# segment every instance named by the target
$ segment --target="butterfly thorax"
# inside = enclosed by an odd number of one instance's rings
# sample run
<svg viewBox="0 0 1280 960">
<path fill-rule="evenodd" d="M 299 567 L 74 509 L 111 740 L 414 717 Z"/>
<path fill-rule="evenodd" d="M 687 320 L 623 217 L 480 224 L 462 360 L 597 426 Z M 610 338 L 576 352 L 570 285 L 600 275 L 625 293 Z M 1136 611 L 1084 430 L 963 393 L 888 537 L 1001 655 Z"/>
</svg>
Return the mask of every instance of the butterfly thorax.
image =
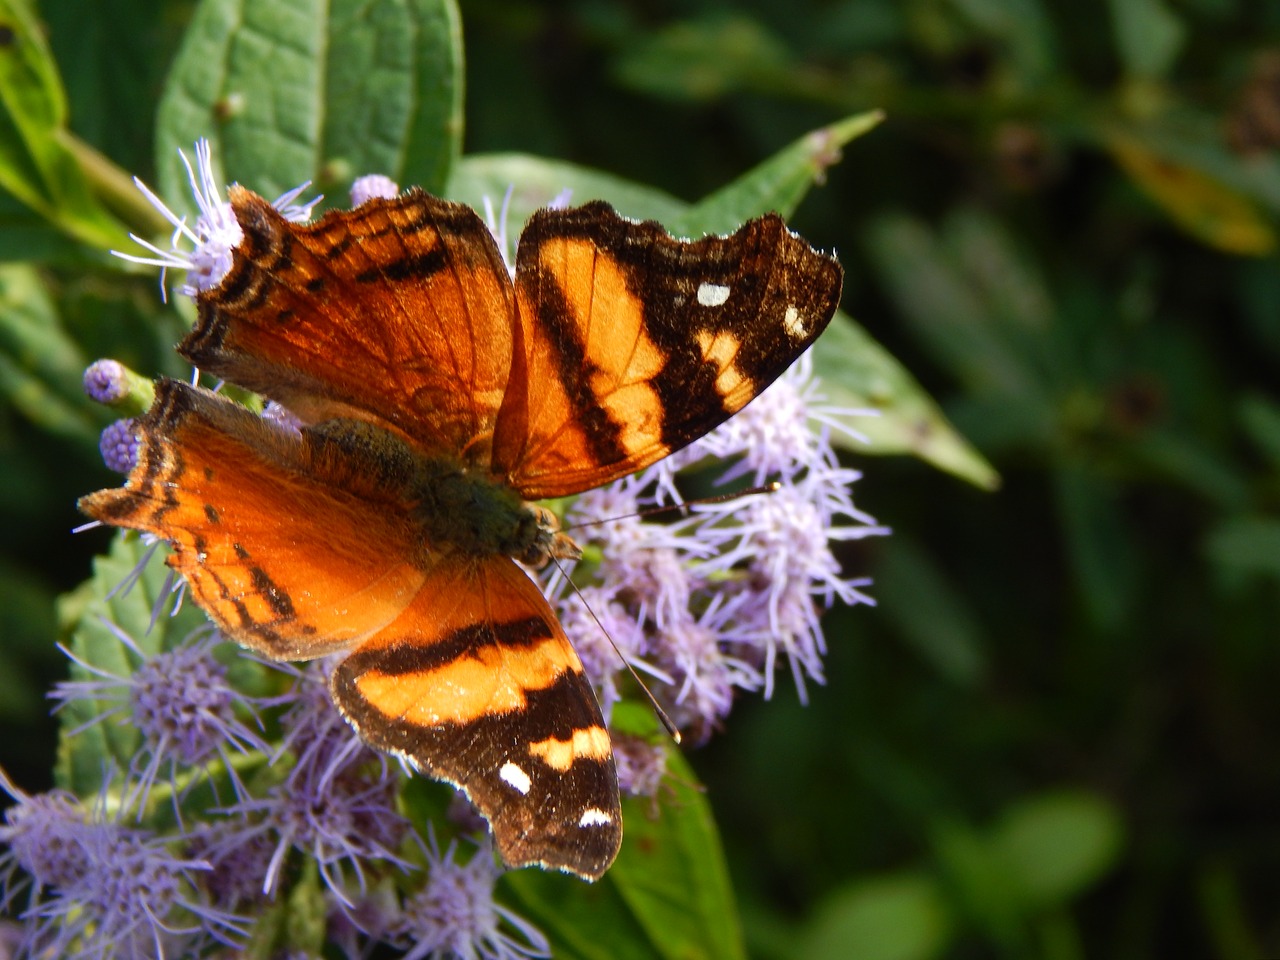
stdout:
<svg viewBox="0 0 1280 960">
<path fill-rule="evenodd" d="M 469 556 L 507 555 L 536 568 L 545 565 L 550 558 L 575 559 L 582 553 L 572 539 L 560 531 L 556 516 L 546 509 L 524 501 L 514 489 L 450 455 L 424 455 L 399 436 L 373 423 L 339 418 L 303 429 L 312 441 L 315 455 L 349 476 L 349 491 L 373 499 L 388 499 L 407 507 L 412 521 L 420 527 L 424 549 L 429 553 L 451 548 Z"/>
</svg>

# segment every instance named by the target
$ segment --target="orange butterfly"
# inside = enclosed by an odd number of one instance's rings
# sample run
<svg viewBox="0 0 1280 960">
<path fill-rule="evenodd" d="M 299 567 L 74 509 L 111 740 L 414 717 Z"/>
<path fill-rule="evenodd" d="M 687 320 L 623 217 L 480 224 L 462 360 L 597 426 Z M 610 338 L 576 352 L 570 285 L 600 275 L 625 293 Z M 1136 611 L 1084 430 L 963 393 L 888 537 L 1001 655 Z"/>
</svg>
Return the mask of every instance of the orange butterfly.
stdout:
<svg viewBox="0 0 1280 960">
<path fill-rule="evenodd" d="M 175 381 L 160 381 L 152 408 L 138 423 L 139 457 L 124 486 L 83 497 L 80 508 L 99 521 L 155 533 L 174 546 L 169 563 L 186 577 L 193 598 L 228 636 L 269 657 L 292 661 L 347 651 L 332 674 L 332 699 L 365 740 L 462 789 L 489 820 L 502 858 L 512 867 L 538 863 L 596 880 L 611 865 L 621 843 L 622 822 L 610 741 L 581 663 L 543 594 L 520 566 L 580 554 L 550 513 L 528 501 L 580 493 L 642 469 L 714 428 L 769 385 L 824 330 L 838 303 L 843 273 L 834 258 L 816 252 L 772 214 L 752 221 L 730 236 L 679 242 L 654 223 L 629 221 L 602 202 L 533 214 L 518 244 L 514 282 L 487 227 L 471 209 L 414 191 L 298 226 L 246 188 L 232 187 L 229 201 L 244 234 L 225 279 L 197 297 L 200 319 L 177 350 L 195 366 L 283 404 L 305 424 L 299 433 L 268 421 L 222 396 Z"/>
</svg>

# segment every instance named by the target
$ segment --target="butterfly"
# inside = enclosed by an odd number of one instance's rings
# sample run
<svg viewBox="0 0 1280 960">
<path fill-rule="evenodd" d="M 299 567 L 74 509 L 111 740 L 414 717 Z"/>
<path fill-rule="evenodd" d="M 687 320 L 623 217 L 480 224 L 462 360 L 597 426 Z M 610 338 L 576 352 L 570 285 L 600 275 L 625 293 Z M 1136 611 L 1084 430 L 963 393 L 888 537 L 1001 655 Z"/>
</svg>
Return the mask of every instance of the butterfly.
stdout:
<svg viewBox="0 0 1280 960">
<path fill-rule="evenodd" d="M 471 208 L 414 190 L 297 225 L 247 188 L 231 187 L 229 201 L 243 234 L 225 278 L 197 296 L 198 320 L 177 351 L 197 368 L 284 405 L 303 425 L 298 430 L 270 421 L 218 393 L 165 378 L 137 426 L 138 458 L 124 485 L 82 497 L 80 509 L 101 522 L 154 533 L 173 547 L 167 562 L 187 579 L 189 594 L 228 637 L 269 658 L 300 661 L 345 652 L 331 673 L 331 698 L 364 740 L 463 790 L 490 823 L 498 852 L 509 866 L 539 865 L 598 880 L 622 844 L 622 817 L 610 739 L 583 666 L 548 602 L 524 568 L 581 552 L 538 500 L 577 494 L 640 470 L 697 439 L 743 407 L 792 363 L 824 329 L 838 305 L 843 273 L 835 258 L 816 251 L 771 214 L 752 220 L 730 235 L 678 241 L 656 223 L 627 220 L 603 202 L 533 213 L 518 242 L 513 276 L 486 225 Z"/>
</svg>

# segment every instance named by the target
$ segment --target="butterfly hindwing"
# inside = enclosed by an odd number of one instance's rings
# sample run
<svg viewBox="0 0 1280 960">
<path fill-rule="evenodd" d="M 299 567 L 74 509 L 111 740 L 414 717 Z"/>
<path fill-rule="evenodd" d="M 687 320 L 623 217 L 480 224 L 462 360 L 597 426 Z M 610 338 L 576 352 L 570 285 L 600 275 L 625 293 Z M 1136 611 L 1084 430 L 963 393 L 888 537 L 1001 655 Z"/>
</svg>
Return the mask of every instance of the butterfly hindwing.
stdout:
<svg viewBox="0 0 1280 960">
<path fill-rule="evenodd" d="M 732 235 L 689 241 L 673 239 L 658 223 L 626 220 L 601 201 L 573 209 L 537 211 L 526 226 L 517 249 L 516 294 L 521 331 L 508 396 L 499 416 L 492 466 L 529 500 L 579 493 L 636 471 L 697 439 L 736 412 L 781 374 L 821 334 L 838 305 L 843 271 L 832 257 L 816 252 L 773 214 L 749 222 Z"/>
<path fill-rule="evenodd" d="M 538 587 L 508 558 L 499 556 L 465 563 L 465 573 L 445 584 L 428 583 L 410 609 L 391 628 L 370 639 L 336 667 L 332 679 L 333 698 L 350 722 L 375 746 L 408 757 L 429 774 L 461 787 L 491 823 L 498 851 L 510 866 L 538 864 L 597 879 L 614 859 L 621 841 L 622 825 L 610 740 L 580 661 Z"/>
</svg>

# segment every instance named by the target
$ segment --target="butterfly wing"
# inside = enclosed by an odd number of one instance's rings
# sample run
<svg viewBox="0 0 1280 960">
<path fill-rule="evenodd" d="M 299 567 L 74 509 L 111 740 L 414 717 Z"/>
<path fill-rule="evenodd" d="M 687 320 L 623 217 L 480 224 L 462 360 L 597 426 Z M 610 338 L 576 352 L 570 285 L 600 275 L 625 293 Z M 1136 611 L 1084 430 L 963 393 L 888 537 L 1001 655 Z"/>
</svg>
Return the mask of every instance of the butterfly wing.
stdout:
<svg viewBox="0 0 1280 960">
<path fill-rule="evenodd" d="M 80 508 L 91 517 L 114 525 L 150 532 L 169 541 L 175 550 L 168 562 L 186 577 L 192 596 L 224 632 L 245 645 L 275 659 L 307 659 L 349 647 L 394 621 L 419 591 L 426 577 L 404 506 L 307 436 L 276 427 L 226 398 L 167 379 L 158 383 L 155 402 L 137 426 L 140 440 L 137 463 L 123 487 L 99 491 L 81 499 Z"/>
<path fill-rule="evenodd" d="M 392 435 L 362 434 L 354 445 L 318 431 L 288 431 L 215 394 L 175 381 L 161 381 L 152 407 L 139 423 L 139 458 L 125 485 L 81 498 L 83 512 L 104 522 L 157 534 L 174 546 L 170 563 L 186 577 L 193 597 L 227 635 L 275 659 L 305 659 L 349 649 L 332 676 L 334 700 L 368 743 L 410 756 L 421 768 L 464 789 L 492 825 L 499 851 L 511 866 L 538 863 L 597 879 L 612 861 L 621 841 L 621 818 L 610 742 L 582 665 L 536 585 L 507 556 L 467 557 L 445 546 L 425 543 L 400 471 L 403 443 Z"/>
<path fill-rule="evenodd" d="M 597 880 L 612 862 L 621 843 L 622 820 L 609 737 L 579 660 L 539 588 L 507 557 L 476 559 L 456 571 L 432 576 L 404 615 L 378 635 L 370 638 L 336 668 L 331 681 L 334 699 L 348 719 L 372 745 L 408 757 L 432 776 L 460 786 L 490 822 L 499 853 L 510 866 L 538 864 Z"/>
<path fill-rule="evenodd" d="M 228 274 L 217 286 L 199 295 L 199 320 L 178 351 L 199 368 L 280 402 L 309 424 L 336 417 L 372 420 L 413 439 L 426 452 L 486 458 L 485 444 L 507 385 L 513 352 L 514 310 L 509 274 L 487 228 L 472 209 L 413 191 L 397 199 L 374 199 L 351 211 L 331 212 L 312 225 L 287 222 L 269 203 L 245 188 L 232 187 L 229 201 L 244 234 Z"/>
<path fill-rule="evenodd" d="M 625 220 L 606 204 L 597 201 L 575 209 L 536 212 L 523 231 L 518 249 L 515 285 L 520 326 L 510 387 L 499 415 L 493 452 L 493 469 L 530 500 L 581 492 L 634 472 L 697 439 L 736 412 L 781 374 L 822 332 L 838 305 L 843 273 L 835 258 L 816 252 L 772 214 L 749 222 L 730 236 L 678 241 L 656 223 Z"/>
</svg>

